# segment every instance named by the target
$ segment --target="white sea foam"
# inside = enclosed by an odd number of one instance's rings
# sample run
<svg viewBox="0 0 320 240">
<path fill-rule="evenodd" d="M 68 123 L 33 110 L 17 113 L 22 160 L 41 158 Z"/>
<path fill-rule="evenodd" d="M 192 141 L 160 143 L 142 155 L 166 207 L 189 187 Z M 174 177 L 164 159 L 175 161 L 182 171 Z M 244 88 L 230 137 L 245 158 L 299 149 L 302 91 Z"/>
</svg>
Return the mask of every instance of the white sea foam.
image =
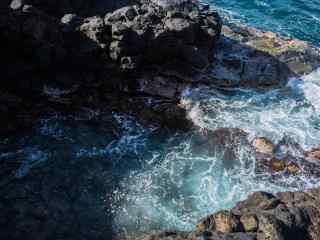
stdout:
<svg viewBox="0 0 320 240">
<path fill-rule="evenodd" d="M 32 167 L 50 158 L 49 151 L 41 147 L 42 139 L 52 139 L 61 143 L 75 144 L 75 158 L 110 158 L 115 166 L 112 174 L 119 174 L 121 180 L 116 189 L 110 197 L 115 229 L 130 234 L 139 231 L 146 231 L 160 229 L 172 229 L 189 230 L 193 228 L 197 220 L 205 215 L 221 209 L 230 208 L 238 201 L 245 198 L 251 192 L 260 190 L 274 192 L 285 190 L 294 190 L 307 188 L 319 185 L 319 181 L 305 176 L 271 176 L 267 173 L 258 174 L 254 171 L 255 163 L 254 159 L 246 149 L 240 147 L 237 157 L 237 168 L 225 168 L 222 163 L 220 153 L 208 154 L 204 152 L 198 152 L 193 149 L 194 139 L 192 133 L 176 134 L 158 143 L 151 143 L 150 134 L 154 129 L 148 129 L 137 123 L 135 119 L 126 115 L 114 113 L 113 118 L 119 126 L 119 133 L 118 137 L 109 142 L 102 141 L 107 137 L 98 131 L 93 133 L 91 129 L 79 123 L 73 127 L 66 124 L 57 116 L 41 121 L 37 127 L 35 143 L 39 144 L 32 147 L 24 147 L 20 153 L 24 158 L 16 174 L 17 178 L 25 176 Z M 291 79 L 286 87 L 282 89 L 277 89 L 267 92 L 258 92 L 253 90 L 237 89 L 224 93 L 208 88 L 190 89 L 185 91 L 182 97 L 182 103 L 187 106 L 189 118 L 203 130 L 225 127 L 229 128 L 240 128 L 248 132 L 251 137 L 260 136 L 267 137 L 276 142 L 285 137 L 289 137 L 301 144 L 304 149 L 319 147 L 320 131 L 320 117 L 319 113 L 320 101 L 318 97 L 320 90 L 320 69 L 300 79 Z M 97 117 L 101 113 L 91 112 L 88 119 Z M 10 154 L 1 156 L 4 159 L 11 158 Z M 87 118 L 72 118 L 81 122 Z M 138 166 L 130 168 L 131 164 L 136 162 Z M 101 145 L 92 142 L 98 139 Z M 117 165 L 122 164 L 123 168 L 119 170 Z"/>
<path fill-rule="evenodd" d="M 209 155 L 196 153 L 191 149 L 192 136 L 188 135 L 182 136 L 175 136 L 177 144 L 169 144 L 176 141 L 168 140 L 162 151 L 154 152 L 147 165 L 138 170 L 132 171 L 122 180 L 120 189 L 114 192 L 113 197 L 116 206 L 113 210 L 115 215 L 114 224 L 118 230 L 125 230 L 126 233 L 159 229 L 170 229 L 191 230 L 199 218 L 218 210 L 232 207 L 238 201 L 245 198 L 249 193 L 260 190 L 272 192 L 303 189 L 319 185 L 319 181 L 306 176 L 271 176 L 267 173 L 258 174 L 254 171 L 255 161 L 249 152 L 242 148 L 237 156 L 239 164 L 236 168 L 228 169 L 224 168 L 219 155 Z M 182 95 L 182 101 L 188 108 L 189 116 L 199 128 L 212 129 L 224 127 L 240 128 L 250 133 L 251 137 L 258 136 L 269 137 L 274 141 L 278 141 L 285 137 L 289 137 L 298 142 L 305 148 L 310 148 L 319 145 L 320 134 L 319 125 L 320 118 L 318 112 L 320 103 L 317 97 L 320 80 L 319 75 L 320 69 L 300 79 L 291 79 L 285 88 L 262 93 L 252 90 L 237 89 L 226 94 L 207 88 L 188 90 Z"/>
<path fill-rule="evenodd" d="M 168 146 L 164 154 L 156 154 L 164 157 L 160 163 L 156 165 L 151 164 L 139 170 L 131 172 L 121 183 L 120 190 L 115 191 L 112 197 L 119 205 L 113 209 L 115 217 L 114 222 L 115 229 L 129 233 L 140 231 L 147 231 L 159 229 L 169 229 L 173 228 L 181 230 L 189 230 L 193 228 L 197 221 L 202 217 L 215 211 L 222 209 L 231 208 L 238 201 L 245 198 L 250 193 L 260 190 L 274 192 L 285 190 L 291 190 L 302 189 L 308 187 L 315 186 L 315 182 L 304 177 L 283 177 L 279 176 L 276 181 L 272 182 L 268 174 L 262 175 L 255 174 L 254 169 L 254 160 L 244 153 L 239 155 L 239 162 L 243 162 L 235 169 L 225 169 L 222 165 L 219 156 L 205 156 L 194 155 L 190 146 L 190 139 L 184 136 L 184 140 L 177 146 Z M 249 158 L 249 166 L 245 164 Z"/>
<path fill-rule="evenodd" d="M 318 96 L 320 91 L 320 70 L 317 70 L 312 73 L 300 79 L 291 79 L 286 88 L 278 89 L 263 93 L 252 90 L 247 90 L 239 89 L 235 91 L 230 91 L 229 96 L 223 95 L 215 90 L 211 90 L 207 88 L 193 92 L 183 96 L 185 102 L 189 102 L 189 115 L 196 125 L 203 128 L 215 129 L 221 127 L 225 127 L 240 128 L 245 130 L 253 136 L 263 136 L 268 137 L 272 140 L 277 141 L 281 140 L 284 136 L 289 136 L 299 142 L 303 147 L 308 148 L 316 147 L 319 143 L 320 134 L 319 127 L 319 116 L 320 100 Z"/>
<path fill-rule="evenodd" d="M 303 77 L 303 81 L 304 83 L 302 86 L 302 90 L 303 88 L 304 95 L 316 110 L 319 111 L 320 109 L 320 100 L 319 96 L 320 90 L 320 67 L 319 69 L 315 71 L 310 74 Z"/>
</svg>

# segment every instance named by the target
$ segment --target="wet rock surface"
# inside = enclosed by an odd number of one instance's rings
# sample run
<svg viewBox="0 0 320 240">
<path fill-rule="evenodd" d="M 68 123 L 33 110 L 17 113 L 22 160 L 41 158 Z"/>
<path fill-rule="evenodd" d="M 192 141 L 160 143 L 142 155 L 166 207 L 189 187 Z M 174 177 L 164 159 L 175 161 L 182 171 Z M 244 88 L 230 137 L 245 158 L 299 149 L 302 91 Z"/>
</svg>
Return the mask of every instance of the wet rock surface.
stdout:
<svg viewBox="0 0 320 240">
<path fill-rule="evenodd" d="M 277 143 L 274 143 L 266 138 L 260 137 L 254 138 L 251 142 L 249 139 L 249 134 L 240 129 L 234 128 L 222 128 L 214 130 L 206 130 L 203 132 L 195 134 L 191 146 L 193 152 L 210 156 L 214 156 L 218 153 L 225 169 L 235 168 L 239 163 L 239 156 L 242 154 L 246 154 L 248 158 L 253 157 L 255 160 L 255 171 L 258 173 L 263 173 L 268 172 L 275 175 L 280 174 L 280 175 L 285 174 L 286 176 L 295 175 L 304 175 L 316 178 L 320 176 L 319 165 L 319 161 L 317 157 L 318 149 L 314 149 L 309 151 L 304 150 L 301 146 L 290 138 L 286 137 Z"/>
<path fill-rule="evenodd" d="M 237 156 L 239 156 L 240 151 L 244 150 L 243 151 L 249 150 L 249 142 L 247 138 L 247 133 L 240 129 L 224 128 L 214 130 L 208 130 L 194 136 L 192 147 L 193 151 L 199 154 L 206 154 L 210 156 L 214 156 L 215 154 L 219 154 L 219 160 L 220 158 L 225 169 L 230 169 L 236 167 L 239 163 L 237 160 Z"/>
<path fill-rule="evenodd" d="M 317 153 L 317 149 L 306 151 L 297 143 L 293 141 L 289 138 L 285 138 L 280 141 L 276 144 L 273 143 L 267 139 L 263 138 L 256 138 L 253 142 L 253 149 L 254 149 L 257 162 L 257 172 L 269 171 L 273 173 L 284 173 L 290 175 L 300 174 L 304 174 L 308 176 L 312 176 L 319 177 L 319 162 L 316 161 L 314 157 Z M 264 152 L 261 150 L 267 150 L 265 149 L 269 150 Z M 256 144 L 259 141 L 260 145 Z"/>
<path fill-rule="evenodd" d="M 304 192 L 285 192 L 274 195 L 262 192 L 258 192 L 251 195 L 245 200 L 239 203 L 229 211 L 225 211 L 219 212 L 202 219 L 197 226 L 195 231 L 190 233 L 181 233 L 175 232 L 154 234 L 145 238 L 149 240 L 154 239 L 186 239 L 190 240 L 207 239 L 255 239 L 259 240 L 272 239 L 318 239 L 320 215 L 320 211 L 318 205 L 320 200 L 319 198 L 320 194 L 319 189 L 311 189 Z"/>
<path fill-rule="evenodd" d="M 231 25 L 222 27 L 222 44 L 216 56 L 216 63 L 212 71 L 217 83 L 227 87 L 234 86 L 253 86 L 265 88 L 272 86 L 285 84 L 290 77 L 297 77 L 306 74 L 319 67 L 319 50 L 301 41 L 289 39 L 284 39 L 270 32 L 262 32 L 255 29 L 246 27 L 241 25 Z"/>
</svg>

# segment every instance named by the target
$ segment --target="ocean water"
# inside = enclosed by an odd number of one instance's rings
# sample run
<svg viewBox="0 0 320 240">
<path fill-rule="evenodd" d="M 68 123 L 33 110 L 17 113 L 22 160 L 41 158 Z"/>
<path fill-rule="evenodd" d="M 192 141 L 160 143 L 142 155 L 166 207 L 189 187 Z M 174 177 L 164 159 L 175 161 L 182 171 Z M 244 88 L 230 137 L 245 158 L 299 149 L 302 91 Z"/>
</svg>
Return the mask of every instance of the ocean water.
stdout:
<svg viewBox="0 0 320 240">
<path fill-rule="evenodd" d="M 238 201 L 243 199 L 253 192 L 258 190 L 273 192 L 289 190 L 300 190 L 312 187 L 319 186 L 319 180 L 303 175 L 296 176 L 274 175 L 267 173 L 260 174 L 255 171 L 255 160 L 251 151 L 244 146 L 240 146 L 237 153 L 236 162 L 231 168 L 225 166 L 221 157 L 221 152 L 210 153 L 197 151 L 194 147 L 197 143 L 194 138 L 203 131 L 213 130 L 221 128 L 240 128 L 249 133 L 249 139 L 259 136 L 268 138 L 277 143 L 285 139 L 290 142 L 295 142 L 305 149 L 311 149 L 319 146 L 320 130 L 320 102 L 318 96 L 320 88 L 320 69 L 301 79 L 291 79 L 285 88 L 262 93 L 251 90 L 237 89 L 231 90 L 227 95 L 208 88 L 194 89 L 190 91 L 186 91 L 182 98 L 184 103 L 189 105 L 189 116 L 199 128 L 198 132 L 175 135 L 165 141 L 160 149 L 153 151 L 141 169 L 130 172 L 120 183 L 120 188 L 114 194 L 121 205 L 114 209 L 116 214 L 114 219 L 115 227 L 123 227 L 127 231 L 147 231 L 151 229 L 168 229 L 191 230 L 200 218 L 218 210 L 231 208 Z"/>
<path fill-rule="evenodd" d="M 307 41 L 318 46 L 320 45 L 320 0 L 203 0 L 202 2 L 209 4 L 218 10 L 221 14 L 223 16 L 230 21 L 235 21 L 244 23 L 264 30 L 273 31 L 285 36 L 296 38 Z"/>
<path fill-rule="evenodd" d="M 203 132 L 223 128 L 239 128 L 247 132 L 250 140 L 257 136 L 266 137 L 277 143 L 285 138 L 298 143 L 306 150 L 320 146 L 320 69 L 300 79 L 291 79 L 284 88 L 261 92 L 253 90 L 237 89 L 221 92 L 207 88 L 192 89 L 184 92 L 180 100 L 188 105 L 188 116 L 199 128 L 186 133 L 176 132 L 168 132 L 162 129 L 144 127 L 132 117 L 115 112 L 111 114 L 85 109 L 81 112 L 67 116 L 56 115 L 38 122 L 30 134 L 1 142 L 0 161 L 10 161 L 19 163 L 14 177 L 19 181 L 27 181 L 28 177 L 35 170 L 44 166 L 54 166 L 56 162 L 63 167 L 72 161 L 73 175 L 85 168 L 103 183 L 96 186 L 89 195 L 93 198 L 102 198 L 104 206 L 98 206 L 96 201 L 82 199 L 86 204 L 82 211 L 86 211 L 86 217 L 97 214 L 93 209 L 104 209 L 103 213 L 109 219 L 108 223 L 115 233 L 130 239 L 138 233 L 153 230 L 192 230 L 199 219 L 215 211 L 233 207 L 236 202 L 247 197 L 250 193 L 260 190 L 274 192 L 289 190 L 301 190 L 319 185 L 319 180 L 303 175 L 291 176 L 273 175 L 269 173 L 256 173 L 255 168 L 255 160 L 252 153 L 245 146 L 239 145 L 233 165 L 226 167 L 221 157 L 223 152 L 198 150 L 197 136 L 201 136 Z M 298 38 L 319 46 L 320 34 L 320 0 L 276 0 L 272 1 L 246 0 L 216 0 L 207 2 L 217 8 L 226 20 L 246 23 L 262 29 L 275 31 L 280 34 Z M 82 191 L 88 191 L 88 184 L 79 182 L 77 187 Z M 63 181 L 63 176 L 57 174 L 52 176 L 53 180 Z M 89 231 L 92 225 L 89 221 L 84 230 Z"/>
<path fill-rule="evenodd" d="M 225 164 L 221 157 L 223 152 L 211 151 L 206 146 L 211 144 L 199 145 L 198 137 L 203 135 L 205 131 L 223 128 L 239 128 L 247 132 L 249 140 L 257 136 L 266 137 L 277 143 L 284 139 L 299 143 L 305 150 L 320 146 L 320 102 L 318 96 L 320 89 L 320 69 L 300 79 L 291 79 L 286 87 L 262 93 L 253 90 L 235 89 L 223 93 L 207 88 L 202 88 L 186 91 L 180 99 L 189 106 L 188 114 L 198 129 L 188 132 L 169 132 L 162 129 L 144 127 L 132 117 L 125 114 L 96 112 L 88 114 L 88 109 L 82 109 L 87 113 L 79 112 L 69 116 L 54 115 L 35 124 L 32 133 L 19 138 L 9 139 L 1 143 L 0 161 L 19 162 L 14 177 L 18 182 L 24 182 L 28 187 L 30 177 L 42 168 L 56 169 L 50 178 L 53 183 L 63 181 L 79 174 L 85 179 L 87 174 L 90 181 L 76 182 L 76 188 L 66 185 L 71 196 L 79 192 L 85 192 L 89 195 L 80 199 L 83 205 L 79 210 L 85 213 L 83 230 L 90 231 L 97 224 L 86 219 L 95 219 L 97 212 L 101 213 L 101 209 L 108 220 L 105 224 L 116 234 L 127 239 L 135 239 L 135 235 L 153 230 L 192 230 L 199 219 L 218 210 L 230 208 L 253 192 L 258 190 L 273 192 L 289 190 L 302 190 L 320 185 L 318 179 L 303 175 L 293 176 L 255 172 L 255 159 L 252 152 L 244 145 L 237 146 L 236 155 L 231 166 Z M 68 203 L 68 199 L 61 198 L 64 202 Z M 67 176 L 63 175 L 67 166 Z M 90 185 L 99 181 L 99 185 Z"/>
</svg>

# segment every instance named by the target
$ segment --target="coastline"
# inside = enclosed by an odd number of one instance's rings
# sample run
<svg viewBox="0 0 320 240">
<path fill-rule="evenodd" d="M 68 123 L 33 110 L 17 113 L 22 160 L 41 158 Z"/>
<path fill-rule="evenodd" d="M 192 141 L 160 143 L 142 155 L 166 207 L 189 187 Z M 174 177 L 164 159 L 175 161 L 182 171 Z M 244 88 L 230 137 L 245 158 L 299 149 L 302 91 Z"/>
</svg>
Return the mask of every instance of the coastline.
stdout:
<svg viewBox="0 0 320 240">
<path fill-rule="evenodd" d="M 73 14 L 66 15 L 60 20 L 30 5 L 23 5 L 14 10 L 3 10 L 4 14 L 0 17 L 0 28 L 3 33 L 2 40 L 5 44 L 10 61 L 6 63 L 8 71 L 5 75 L 4 88 L 1 93 L 1 114 L 8 119 L 1 119 L 1 132 L 3 136 L 22 130 L 27 130 L 38 120 L 54 111 L 69 113 L 85 107 L 106 112 L 118 111 L 131 114 L 147 125 L 154 125 L 175 130 L 188 130 L 195 127 L 187 116 L 187 107 L 180 102 L 181 95 L 186 89 L 204 86 L 220 89 L 243 87 L 258 89 L 264 91 L 286 85 L 289 78 L 298 78 L 320 67 L 320 55 L 318 49 L 298 40 L 282 38 L 270 32 L 265 32 L 239 25 L 222 26 L 220 17 L 206 6 L 200 7 L 192 4 L 186 8 L 186 12 L 174 11 L 164 11 L 155 6 L 142 5 L 137 7 L 125 7 L 108 14 L 104 17 L 96 16 L 84 18 Z M 320 229 L 319 188 L 303 192 L 289 193 L 280 193 L 275 196 L 264 193 L 256 193 L 230 211 L 223 211 L 215 214 L 199 223 L 197 231 L 190 233 L 165 232 L 149 236 L 145 239 L 292 239 L 293 236 L 303 238 L 318 239 Z M 144 29 L 145 23 L 149 23 L 149 29 Z M 137 20 L 139 16 L 143 16 L 139 23 Z M 19 61 L 25 57 L 27 61 Z M 27 47 L 30 51 L 24 52 Z"/>
</svg>

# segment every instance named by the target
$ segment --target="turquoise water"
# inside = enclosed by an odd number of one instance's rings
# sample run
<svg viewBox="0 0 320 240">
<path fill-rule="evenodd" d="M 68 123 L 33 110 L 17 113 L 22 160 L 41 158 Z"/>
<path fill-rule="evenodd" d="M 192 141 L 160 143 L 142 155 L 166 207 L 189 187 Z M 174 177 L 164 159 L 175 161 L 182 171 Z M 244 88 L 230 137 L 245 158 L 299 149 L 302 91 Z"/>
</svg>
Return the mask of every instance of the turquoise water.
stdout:
<svg viewBox="0 0 320 240">
<path fill-rule="evenodd" d="M 285 88 L 262 93 L 251 90 L 235 89 L 226 94 L 207 88 L 194 89 L 185 93 L 182 98 L 183 102 L 189 106 L 189 117 L 199 129 L 188 134 L 181 134 L 175 135 L 163 142 L 160 148 L 152 151 L 149 157 L 143 156 L 145 163 L 141 169 L 130 172 L 120 183 L 120 190 L 116 190 L 114 197 L 121 203 L 119 207 L 115 209 L 115 227 L 122 227 L 128 231 L 147 231 L 151 229 L 169 229 L 190 230 L 200 218 L 215 211 L 232 207 L 238 201 L 255 191 L 264 191 L 275 192 L 289 190 L 299 190 L 319 185 L 319 180 L 302 175 L 298 176 L 275 176 L 269 173 L 258 174 L 255 170 L 255 161 L 252 152 L 243 145 L 238 146 L 235 162 L 231 167 L 226 167 L 221 156 L 222 152 L 210 151 L 210 145 L 205 143 L 207 147 L 203 149 L 196 140 L 201 132 L 223 128 L 239 128 L 245 130 L 249 135 L 249 141 L 258 136 L 266 137 L 275 142 L 283 140 L 290 142 L 297 142 L 306 150 L 320 145 L 320 102 L 318 96 L 320 89 L 320 71 L 316 71 L 302 79 L 292 79 Z"/>
<path fill-rule="evenodd" d="M 283 35 L 296 38 L 307 41 L 319 46 L 320 44 L 320 0 L 204 0 L 203 2 L 211 4 L 213 7 L 217 8 L 219 12 L 229 20 L 241 22 L 262 29 L 279 33 Z"/>
<path fill-rule="evenodd" d="M 53 182 L 64 182 L 68 177 L 59 172 L 66 172 L 72 176 L 84 172 L 91 179 L 75 183 L 77 189 L 72 191 L 70 185 L 64 186 L 72 196 L 74 192 L 83 192 L 80 199 L 74 198 L 73 202 L 80 202 L 81 210 L 84 214 L 82 229 L 88 232 L 96 228 L 97 213 L 102 214 L 109 220 L 99 219 L 102 226 L 111 227 L 114 232 L 130 236 L 140 232 L 161 229 L 191 230 L 200 218 L 217 210 L 229 208 L 252 192 L 259 190 L 274 192 L 288 190 L 298 190 L 319 185 L 319 180 L 304 176 L 275 176 L 268 173 L 258 174 L 255 170 L 255 161 L 252 153 L 245 146 L 239 145 L 233 166 L 226 167 L 221 157 L 221 152 L 197 149 L 197 137 L 206 131 L 221 128 L 241 128 L 249 134 L 249 141 L 255 137 L 267 137 L 276 142 L 285 139 L 299 143 L 305 150 L 320 146 L 320 101 L 318 96 L 320 91 L 320 69 L 300 79 L 291 79 L 286 87 L 263 93 L 252 90 L 236 89 L 223 93 L 207 88 L 194 89 L 186 92 L 181 97 L 181 101 L 188 105 L 188 116 L 198 128 L 187 133 L 163 131 L 163 129 L 147 128 L 138 123 L 133 117 L 117 113 L 106 113 L 85 109 L 81 112 L 71 116 L 62 116 L 56 113 L 50 118 L 39 121 L 30 134 L 7 140 L 1 143 L 0 162 L 21 160 L 14 176 L 15 180 L 28 184 L 34 169 L 45 168 L 58 169 L 50 175 Z M 294 37 L 319 45 L 320 35 L 320 0 L 299 1 L 295 0 L 282 1 L 216 0 L 211 3 L 222 13 L 226 20 L 247 23 L 260 29 L 271 30 L 283 35 Z"/>
</svg>

